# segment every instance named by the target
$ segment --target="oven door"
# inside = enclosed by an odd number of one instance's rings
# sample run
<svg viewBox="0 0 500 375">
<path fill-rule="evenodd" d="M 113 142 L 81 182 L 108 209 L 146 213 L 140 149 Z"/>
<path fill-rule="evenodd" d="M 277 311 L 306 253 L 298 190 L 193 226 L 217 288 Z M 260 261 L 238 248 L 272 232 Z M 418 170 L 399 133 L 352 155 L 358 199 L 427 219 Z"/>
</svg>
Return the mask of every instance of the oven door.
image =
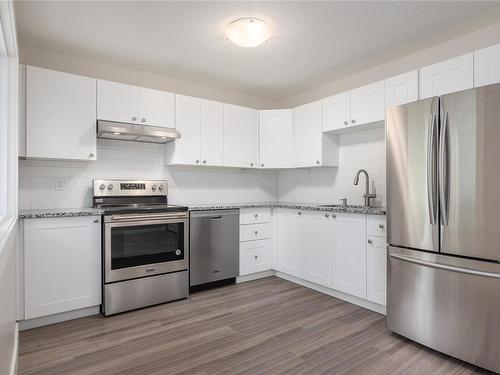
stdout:
<svg viewBox="0 0 500 375">
<path fill-rule="evenodd" d="M 188 245 L 189 237 L 188 218 L 186 214 L 152 214 L 148 215 L 110 215 L 105 217 L 104 256 L 104 279 L 107 283 L 184 270 L 188 269 Z"/>
</svg>

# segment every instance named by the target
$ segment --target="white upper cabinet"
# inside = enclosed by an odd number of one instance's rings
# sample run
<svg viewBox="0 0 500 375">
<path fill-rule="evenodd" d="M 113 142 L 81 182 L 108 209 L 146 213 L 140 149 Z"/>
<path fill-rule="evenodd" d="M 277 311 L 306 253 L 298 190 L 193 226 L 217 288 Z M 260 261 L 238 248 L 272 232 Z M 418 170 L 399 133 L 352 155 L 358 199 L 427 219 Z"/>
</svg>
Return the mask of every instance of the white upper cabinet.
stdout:
<svg viewBox="0 0 500 375">
<path fill-rule="evenodd" d="M 77 309 L 100 305 L 101 301 L 101 220 L 99 216 L 89 216 L 85 217 L 26 219 L 24 225 L 24 258 L 25 314 L 26 319 L 30 319 Z"/>
<path fill-rule="evenodd" d="M 304 270 L 303 226 L 302 211 L 291 209 L 277 209 L 277 241 L 276 264 L 277 270 L 294 276 L 302 278 Z"/>
<path fill-rule="evenodd" d="M 332 287 L 333 277 L 333 270 L 334 264 L 333 259 L 336 233 L 335 232 L 336 227 L 333 220 L 334 213 L 317 211 L 304 211 L 304 218 L 304 278 L 309 281 L 328 287 Z"/>
<path fill-rule="evenodd" d="M 358 125 L 379 121 L 383 121 L 385 117 L 385 108 L 384 81 L 380 81 L 368 85 L 351 90 L 351 124 Z"/>
<path fill-rule="evenodd" d="M 168 127 L 174 127 L 174 98 L 176 96 L 172 93 L 156 90 L 145 88 L 139 88 L 139 114 L 138 118 L 141 124 L 148 125 Z"/>
<path fill-rule="evenodd" d="M 420 99 L 423 99 L 468 89 L 473 88 L 473 53 L 469 53 L 464 55 L 441 62 L 421 68 L 419 76 L 419 89 Z"/>
<path fill-rule="evenodd" d="M 26 158 L 43 158 L 85 160 L 96 160 L 96 80 L 90 78 L 28 66 L 26 74 Z"/>
<path fill-rule="evenodd" d="M 266 110 L 260 111 L 259 116 L 260 168 L 289 168 L 293 166 L 293 127 L 292 110 L 287 109 L 281 110 Z"/>
<path fill-rule="evenodd" d="M 365 243 L 366 239 L 366 220 L 365 215 L 337 213 L 335 218 L 336 232 L 334 250 L 333 288 L 346 293 L 362 298 L 366 298 L 366 247 Z"/>
<path fill-rule="evenodd" d="M 351 118 L 351 111 L 350 92 L 345 92 L 340 94 L 339 94 L 326 98 L 322 100 L 323 112 L 323 132 L 344 128 L 350 124 Z"/>
<path fill-rule="evenodd" d="M 201 142 L 200 159 L 202 165 L 217 166 L 223 166 L 223 103 L 201 99 Z"/>
<path fill-rule="evenodd" d="M 181 135 L 181 137 L 172 142 L 167 143 L 166 148 L 166 158 L 167 164 L 175 164 L 200 165 L 201 130 L 200 128 L 201 120 L 200 116 L 201 112 L 201 102 L 199 98 L 181 95 L 176 95 L 175 99 L 176 105 L 176 129 Z"/>
<path fill-rule="evenodd" d="M 97 118 L 103 120 L 132 123 L 138 123 L 139 101 L 138 102 L 139 88 L 134 86 L 109 81 L 97 80 Z"/>
<path fill-rule="evenodd" d="M 120 122 L 135 123 L 145 125 L 169 127 L 174 127 L 174 101 L 175 95 L 171 93 L 103 80 L 97 80 L 97 119 Z"/>
<path fill-rule="evenodd" d="M 389 107 L 401 105 L 416 101 L 419 99 L 418 94 L 418 69 L 396 76 L 395 76 L 385 80 L 385 108 Z"/>
<path fill-rule="evenodd" d="M 224 104 L 224 135 L 223 150 L 224 154 L 223 158 L 224 162 L 224 166 L 235 167 L 258 168 L 258 112 L 250 108 L 227 104 Z"/>
<path fill-rule="evenodd" d="M 500 44 L 499 44 L 474 52 L 474 86 L 477 87 L 490 84 L 499 83 L 500 81 Z"/>
<path fill-rule="evenodd" d="M 338 166 L 338 146 L 337 139 L 333 136 L 322 133 L 322 101 L 317 101 L 297 107 L 293 109 L 293 158 L 295 167 L 332 166 Z"/>
</svg>

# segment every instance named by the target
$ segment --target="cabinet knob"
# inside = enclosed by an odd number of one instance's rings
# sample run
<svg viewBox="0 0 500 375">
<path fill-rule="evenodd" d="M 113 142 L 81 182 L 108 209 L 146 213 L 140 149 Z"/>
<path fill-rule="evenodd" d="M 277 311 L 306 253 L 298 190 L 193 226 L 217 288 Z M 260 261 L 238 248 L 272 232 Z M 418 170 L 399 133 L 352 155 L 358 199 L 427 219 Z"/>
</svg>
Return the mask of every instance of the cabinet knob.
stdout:
<svg viewBox="0 0 500 375">
<path fill-rule="evenodd" d="M 316 164 L 319 165 L 320 163 L 319 159 L 318 161 L 317 159 Z"/>
<path fill-rule="evenodd" d="M 329 216 L 328 212 L 326 215 L 325 213 L 325 217 L 328 218 Z"/>
<path fill-rule="evenodd" d="M 132 119 L 132 121 L 137 121 L 137 117 L 135 116 L 133 116 Z"/>
<path fill-rule="evenodd" d="M 99 223 L 99 219 L 94 219 L 93 223 L 94 222 L 95 223 Z"/>
<path fill-rule="evenodd" d="M 298 213 L 297 211 L 298 215 L 302 215 L 302 212 L 298 211 Z"/>
<path fill-rule="evenodd" d="M 372 239 L 368 239 L 368 242 L 367 240 L 368 244 L 372 244 L 373 243 Z"/>
<path fill-rule="evenodd" d="M 344 121 L 344 125 L 348 125 L 348 121 Z"/>
<path fill-rule="evenodd" d="M 261 163 L 261 167 L 264 167 L 264 165 L 265 164 Z"/>
<path fill-rule="evenodd" d="M 256 255 L 255 254 L 254 259 L 258 259 L 258 256 Z"/>
<path fill-rule="evenodd" d="M 206 164 L 206 160 L 203 160 L 203 164 Z"/>
<path fill-rule="evenodd" d="M 258 214 L 254 214 L 254 217 L 257 218 L 258 218 Z"/>
<path fill-rule="evenodd" d="M 332 218 L 336 218 L 336 215 L 334 214 L 331 215 Z"/>
<path fill-rule="evenodd" d="M 256 236 L 258 233 L 257 229 L 254 233 Z"/>
<path fill-rule="evenodd" d="M 384 227 L 384 224 L 380 224 L 378 225 L 379 229 L 384 229 L 385 225 Z"/>
<path fill-rule="evenodd" d="M 251 163 L 250 162 L 250 166 L 253 166 L 255 164 Z"/>
<path fill-rule="evenodd" d="M 199 160 L 196 160 L 197 165 L 199 162 Z"/>
<path fill-rule="evenodd" d="M 141 120 L 142 123 L 145 123 L 146 121 L 145 117 L 144 119 L 143 117 Z"/>
<path fill-rule="evenodd" d="M 89 153 L 89 157 L 92 158 L 94 157 L 94 153 Z"/>
<path fill-rule="evenodd" d="M 357 122 L 353 119 L 352 118 L 351 123 L 355 124 L 353 123 L 355 123 Z"/>
</svg>

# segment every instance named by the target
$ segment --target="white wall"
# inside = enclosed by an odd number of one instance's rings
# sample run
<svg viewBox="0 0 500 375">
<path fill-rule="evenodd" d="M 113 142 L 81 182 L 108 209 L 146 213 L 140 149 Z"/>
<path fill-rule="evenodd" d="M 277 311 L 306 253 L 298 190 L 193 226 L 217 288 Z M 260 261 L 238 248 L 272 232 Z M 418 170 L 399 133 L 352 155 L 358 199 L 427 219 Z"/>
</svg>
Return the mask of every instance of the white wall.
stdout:
<svg viewBox="0 0 500 375">
<path fill-rule="evenodd" d="M 59 208 L 90 207 L 92 203 L 91 179 L 98 178 L 147 179 L 167 179 L 169 184 L 169 198 L 171 203 L 186 204 L 237 202 L 273 201 L 277 199 L 278 189 L 278 175 L 273 171 L 247 170 L 229 168 L 173 167 L 165 167 L 165 145 L 107 140 L 98 139 L 97 162 L 81 162 L 41 160 L 19 160 L 20 185 L 19 198 L 20 209 L 39 208 Z M 64 180 L 65 190 L 56 190 L 56 180 Z"/>
<path fill-rule="evenodd" d="M 26 44 L 20 44 L 20 63 L 70 73 L 101 79 L 114 81 L 187 95 L 260 109 L 277 108 L 276 102 L 237 92 L 188 81 L 173 78 L 165 76 L 137 70 L 101 61 L 63 54 L 57 51 L 49 50 Z"/>
<path fill-rule="evenodd" d="M 383 128 L 359 132 L 339 136 L 340 168 L 315 168 L 284 171 L 279 172 L 279 200 L 287 202 L 328 203 L 340 203 L 340 198 L 348 198 L 348 204 L 364 204 L 365 178 L 363 174 L 357 187 L 353 185 L 353 180 L 356 173 L 361 168 L 366 169 L 370 177 L 370 191 L 376 190 L 377 197 L 372 205 L 385 206 L 386 202 L 385 161 L 385 136 Z"/>
</svg>

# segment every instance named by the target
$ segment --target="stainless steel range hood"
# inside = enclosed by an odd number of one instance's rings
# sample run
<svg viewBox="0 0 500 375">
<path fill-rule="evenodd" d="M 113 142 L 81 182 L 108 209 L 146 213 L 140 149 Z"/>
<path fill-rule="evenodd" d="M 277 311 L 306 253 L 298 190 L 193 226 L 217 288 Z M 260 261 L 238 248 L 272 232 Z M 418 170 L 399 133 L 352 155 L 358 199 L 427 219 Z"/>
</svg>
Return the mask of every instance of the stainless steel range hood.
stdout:
<svg viewBox="0 0 500 375">
<path fill-rule="evenodd" d="M 126 123 L 108 121 L 104 120 L 97 120 L 97 138 L 140 142 L 153 143 L 159 143 L 163 144 L 174 140 L 180 137 L 180 133 L 173 128 L 154 126 L 150 126 Z"/>
</svg>

